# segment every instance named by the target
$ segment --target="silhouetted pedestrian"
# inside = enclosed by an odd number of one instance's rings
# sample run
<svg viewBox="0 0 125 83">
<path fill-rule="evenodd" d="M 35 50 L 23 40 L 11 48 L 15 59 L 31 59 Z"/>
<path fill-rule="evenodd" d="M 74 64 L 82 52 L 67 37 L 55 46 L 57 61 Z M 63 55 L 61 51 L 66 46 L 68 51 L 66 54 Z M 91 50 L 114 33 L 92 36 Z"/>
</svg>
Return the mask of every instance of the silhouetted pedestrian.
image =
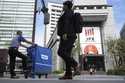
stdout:
<svg viewBox="0 0 125 83">
<path fill-rule="evenodd" d="M 65 76 L 63 76 L 60 78 L 58 79 L 72 79 L 72 68 L 73 68 L 76 75 L 76 71 L 79 69 L 78 64 L 72 57 L 71 54 L 72 49 L 75 41 L 77 37 L 75 31 L 73 23 L 74 23 L 73 19 L 74 13 L 72 9 L 73 4 L 72 3 L 71 1 L 65 1 L 63 4 L 63 11 L 64 11 L 61 17 L 59 18 L 57 26 L 57 33 L 60 37 L 60 42 L 58 51 L 58 55 L 65 61 L 66 67 L 66 71 L 64 75 Z"/>
</svg>

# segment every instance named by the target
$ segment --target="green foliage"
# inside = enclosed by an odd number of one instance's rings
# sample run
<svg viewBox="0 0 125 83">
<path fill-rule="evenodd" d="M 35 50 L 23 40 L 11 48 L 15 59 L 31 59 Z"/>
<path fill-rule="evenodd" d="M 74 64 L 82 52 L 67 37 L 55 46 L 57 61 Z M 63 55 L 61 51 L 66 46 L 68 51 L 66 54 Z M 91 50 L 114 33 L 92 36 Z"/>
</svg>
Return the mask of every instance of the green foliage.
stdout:
<svg viewBox="0 0 125 83">
<path fill-rule="evenodd" d="M 109 55 L 110 53 L 110 56 L 114 58 L 115 63 L 115 67 L 119 67 L 118 68 L 123 65 L 125 64 L 125 40 L 121 39 L 113 39 L 115 40 L 111 39 L 107 41 L 107 46 L 108 50 L 107 48 Z"/>
<path fill-rule="evenodd" d="M 65 72 L 62 70 L 57 70 L 52 72 L 54 73 L 52 74 L 61 74 Z"/>
<path fill-rule="evenodd" d="M 121 68 L 112 70 L 108 70 L 107 74 L 110 75 L 125 75 L 125 67 L 123 68 Z"/>
<path fill-rule="evenodd" d="M 125 53 L 125 40 L 121 39 L 119 39 L 117 40 L 117 44 L 116 49 L 118 50 L 118 54 L 119 53 L 122 54 L 120 53 Z"/>
</svg>

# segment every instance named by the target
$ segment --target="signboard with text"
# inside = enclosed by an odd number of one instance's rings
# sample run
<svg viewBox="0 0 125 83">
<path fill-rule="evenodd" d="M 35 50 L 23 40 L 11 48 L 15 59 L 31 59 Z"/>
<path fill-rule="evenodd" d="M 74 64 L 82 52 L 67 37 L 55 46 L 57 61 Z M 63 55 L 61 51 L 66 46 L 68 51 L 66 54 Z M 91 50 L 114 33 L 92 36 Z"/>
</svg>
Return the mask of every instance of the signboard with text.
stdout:
<svg viewBox="0 0 125 83">
<path fill-rule="evenodd" d="M 80 35 L 80 43 L 83 55 L 84 54 L 98 54 L 96 55 L 101 54 L 102 54 L 102 49 L 101 40 L 100 27 L 83 27 L 82 33 Z"/>
</svg>

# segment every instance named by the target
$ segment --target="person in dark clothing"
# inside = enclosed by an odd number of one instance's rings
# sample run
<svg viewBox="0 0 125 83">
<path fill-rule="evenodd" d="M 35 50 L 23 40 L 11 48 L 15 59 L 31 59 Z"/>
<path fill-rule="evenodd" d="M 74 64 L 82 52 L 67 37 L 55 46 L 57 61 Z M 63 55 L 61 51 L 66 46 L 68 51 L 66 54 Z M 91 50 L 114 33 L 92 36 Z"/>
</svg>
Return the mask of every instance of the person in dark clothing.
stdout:
<svg viewBox="0 0 125 83">
<path fill-rule="evenodd" d="M 72 69 L 73 67 L 74 71 L 78 70 L 78 63 L 71 57 L 71 53 L 73 46 L 74 43 L 77 37 L 75 31 L 75 29 L 73 27 L 73 17 L 74 13 L 72 9 L 73 4 L 72 3 L 71 1 L 65 1 L 63 4 L 63 9 L 64 13 L 62 15 L 59 19 L 57 25 L 57 33 L 60 37 L 60 42 L 58 51 L 58 55 L 65 61 L 66 67 L 66 71 L 63 77 L 62 77 L 58 79 L 72 79 Z"/>
<path fill-rule="evenodd" d="M 27 56 L 26 56 L 20 52 L 19 53 L 18 49 L 20 45 L 26 48 L 28 48 L 26 46 L 21 44 L 21 42 L 24 42 L 34 45 L 32 42 L 28 41 L 25 39 L 24 38 L 22 35 L 22 31 L 17 31 L 17 33 L 16 37 L 13 38 L 11 44 L 10 48 L 9 46 L 9 52 L 8 50 L 9 53 L 10 59 L 10 63 L 9 67 L 10 65 L 10 70 L 11 78 L 18 78 L 16 75 L 15 71 L 14 73 L 15 65 L 16 57 L 22 58 L 23 70 L 25 71 L 27 67 Z"/>
</svg>

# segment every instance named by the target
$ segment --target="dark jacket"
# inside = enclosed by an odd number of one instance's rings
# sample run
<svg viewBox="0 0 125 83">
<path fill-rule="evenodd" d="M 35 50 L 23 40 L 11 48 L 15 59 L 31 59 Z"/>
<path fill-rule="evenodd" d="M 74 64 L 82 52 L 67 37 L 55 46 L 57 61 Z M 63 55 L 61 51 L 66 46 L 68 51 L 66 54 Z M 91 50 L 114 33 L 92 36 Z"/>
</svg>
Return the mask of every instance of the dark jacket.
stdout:
<svg viewBox="0 0 125 83">
<path fill-rule="evenodd" d="M 69 35 L 75 35 L 75 33 L 73 25 L 73 16 L 74 14 L 72 10 L 70 11 L 63 12 L 65 13 L 59 18 L 57 26 L 57 33 L 60 37 L 61 36 L 65 33 Z"/>
</svg>

